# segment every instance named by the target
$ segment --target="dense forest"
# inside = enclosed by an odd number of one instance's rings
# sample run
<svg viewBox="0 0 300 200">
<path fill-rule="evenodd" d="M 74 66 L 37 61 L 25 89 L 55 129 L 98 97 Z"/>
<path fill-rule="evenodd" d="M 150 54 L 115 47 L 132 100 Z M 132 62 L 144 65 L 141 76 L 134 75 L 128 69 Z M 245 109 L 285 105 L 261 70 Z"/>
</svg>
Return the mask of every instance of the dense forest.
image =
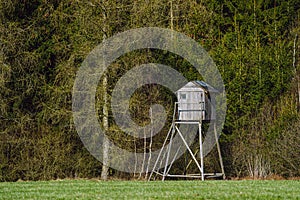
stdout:
<svg viewBox="0 0 300 200">
<path fill-rule="evenodd" d="M 292 177 L 300 176 L 300 103 L 300 4 L 299 0 L 253 0 L 249 1 L 225 0 L 101 0 L 0 0 L 0 167 L 0 181 L 33 180 L 45 180 L 61 178 L 89 178 L 101 176 L 102 164 L 89 153 L 83 145 L 74 127 L 72 112 L 72 90 L 77 71 L 85 58 L 104 39 L 124 31 L 141 27 L 155 27 L 168 28 L 182 33 L 194 39 L 208 52 L 216 64 L 222 76 L 226 88 L 227 106 L 227 115 L 220 142 L 227 177 L 239 177 L 266 178 L 272 176 Z M 149 147 L 149 141 L 141 141 L 125 136 L 115 124 L 110 109 L 105 110 L 105 103 L 110 100 L 111 92 L 117 80 L 134 65 L 153 62 L 174 66 L 190 81 L 201 78 L 185 60 L 173 54 L 156 50 L 147 49 L 132 52 L 121 57 L 111 65 L 107 78 L 105 92 L 99 84 L 97 103 L 100 124 L 104 119 L 108 130 L 113 139 L 125 148 L 143 152 Z M 153 102 L 163 104 L 171 110 L 174 97 L 167 91 L 155 85 L 150 85 L 137 90 L 132 97 L 131 107 L 134 120 L 141 125 L 149 123 L 149 107 Z M 115 178 L 142 178 L 147 175 L 138 172 L 130 174 L 108 169 L 109 176 Z M 214 168 L 212 163 L 208 168 Z M 156 145 L 160 145 L 161 139 Z"/>
</svg>

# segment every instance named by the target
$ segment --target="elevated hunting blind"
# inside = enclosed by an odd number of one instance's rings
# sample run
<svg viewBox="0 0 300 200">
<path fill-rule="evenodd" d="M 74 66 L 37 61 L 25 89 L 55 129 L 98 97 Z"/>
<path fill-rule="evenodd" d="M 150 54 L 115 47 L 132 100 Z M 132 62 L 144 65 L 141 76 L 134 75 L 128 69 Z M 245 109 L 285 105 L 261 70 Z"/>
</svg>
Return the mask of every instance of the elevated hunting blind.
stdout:
<svg viewBox="0 0 300 200">
<path fill-rule="evenodd" d="M 206 83 L 202 81 L 193 81 L 188 83 L 176 92 L 178 101 L 177 103 L 178 115 L 178 120 L 183 121 L 215 120 L 216 118 L 214 104 L 215 106 L 215 100 L 214 98 L 218 91 Z"/>
<path fill-rule="evenodd" d="M 150 181 L 154 174 L 162 176 L 162 181 L 167 177 L 196 178 L 205 179 L 203 178 L 216 177 L 225 177 L 224 169 L 219 145 L 215 120 L 216 120 L 215 99 L 216 96 L 219 92 L 208 84 L 202 81 L 191 81 L 176 91 L 177 101 L 174 106 L 174 111 L 172 124 L 165 140 L 149 177 Z M 204 173 L 204 166 L 202 126 L 204 122 L 209 122 L 214 125 L 214 135 L 217 147 L 221 171 L 220 173 Z M 169 174 L 170 170 L 175 160 L 176 154 L 172 160 L 171 155 L 171 150 L 174 137 L 177 133 L 180 137 L 180 138 L 191 157 L 191 162 L 193 161 L 196 165 L 199 171 L 199 174 Z M 192 151 L 186 140 L 187 137 L 183 135 L 178 126 L 183 125 L 197 125 L 198 129 L 199 143 L 199 148 L 196 153 Z M 196 157 L 196 154 L 199 154 L 200 164 Z M 184 168 L 186 169 L 189 167 L 190 163 Z M 161 165 L 165 165 L 162 168 Z"/>
</svg>

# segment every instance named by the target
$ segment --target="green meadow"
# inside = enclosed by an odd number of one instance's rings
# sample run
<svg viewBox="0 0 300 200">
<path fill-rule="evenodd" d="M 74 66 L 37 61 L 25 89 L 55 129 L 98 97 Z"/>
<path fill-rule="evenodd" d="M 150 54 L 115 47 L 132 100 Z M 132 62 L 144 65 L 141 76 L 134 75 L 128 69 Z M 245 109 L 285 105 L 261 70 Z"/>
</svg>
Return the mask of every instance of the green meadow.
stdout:
<svg viewBox="0 0 300 200">
<path fill-rule="evenodd" d="M 149 182 L 143 181 L 109 181 L 87 180 L 54 180 L 56 181 L 18 182 L 4 182 L 0 183 L 0 199 L 265 199 L 300 199 L 300 181 L 288 180 L 258 180 L 228 181 L 163 181 L 153 181 Z"/>
</svg>

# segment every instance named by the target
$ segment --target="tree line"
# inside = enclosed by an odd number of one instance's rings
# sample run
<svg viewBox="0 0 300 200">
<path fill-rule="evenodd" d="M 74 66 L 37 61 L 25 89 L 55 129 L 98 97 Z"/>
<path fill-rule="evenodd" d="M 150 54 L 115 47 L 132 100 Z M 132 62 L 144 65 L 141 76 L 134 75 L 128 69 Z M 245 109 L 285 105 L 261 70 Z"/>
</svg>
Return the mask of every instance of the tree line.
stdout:
<svg viewBox="0 0 300 200">
<path fill-rule="evenodd" d="M 0 0 L 0 163 L 0 181 L 31 180 L 45 180 L 58 178 L 101 177 L 102 164 L 88 153 L 75 130 L 72 115 L 72 90 L 77 70 L 90 51 L 105 39 L 125 30 L 141 27 L 161 27 L 178 31 L 192 38 L 206 49 L 217 65 L 225 84 L 227 95 L 227 113 L 224 128 L 220 139 L 226 174 L 233 177 L 244 177 L 263 178 L 274 175 L 286 177 L 299 176 L 300 154 L 300 113 L 299 30 L 300 6 L 298 0 L 255 0 L 251 1 L 207 0 L 116 0 L 87 1 L 69 0 Z M 113 140 L 123 147 L 138 152 L 147 152 L 151 143 L 153 149 L 159 147 L 167 130 L 163 129 L 156 142 L 140 140 L 125 135 L 115 124 L 109 107 L 105 108 L 111 97 L 111 93 L 117 80 L 134 66 L 145 63 L 154 62 L 173 66 L 189 80 L 201 79 L 201 75 L 197 74 L 191 65 L 177 55 L 156 50 L 141 50 L 126 54 L 112 64 L 106 76 L 102 78 L 99 87 L 97 91 L 96 106 L 102 126 L 106 126 Z M 149 109 L 152 103 L 162 103 L 171 113 L 175 99 L 167 90 L 155 85 L 149 85 L 135 92 L 130 101 L 131 113 L 136 123 L 144 125 L 150 122 Z M 128 174 L 105 168 L 109 176 L 121 178 L 142 178 L 147 176 L 138 172 Z M 207 158 L 212 164 L 206 167 L 214 168 L 214 158 Z M 181 171 L 183 156 L 176 166 Z"/>
</svg>

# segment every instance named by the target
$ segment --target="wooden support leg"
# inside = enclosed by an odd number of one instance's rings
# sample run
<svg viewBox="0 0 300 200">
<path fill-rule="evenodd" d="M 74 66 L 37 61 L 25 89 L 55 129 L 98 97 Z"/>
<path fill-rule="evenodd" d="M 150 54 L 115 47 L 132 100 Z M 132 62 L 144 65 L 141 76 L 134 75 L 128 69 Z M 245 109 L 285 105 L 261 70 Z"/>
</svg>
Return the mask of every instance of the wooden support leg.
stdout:
<svg viewBox="0 0 300 200">
<path fill-rule="evenodd" d="M 214 131 L 216 142 L 218 154 L 220 163 L 221 170 L 223 178 L 224 179 L 225 179 L 225 175 L 223 163 L 221 152 L 219 143 L 217 133 L 216 123 L 214 121 Z"/>
<path fill-rule="evenodd" d="M 201 178 L 203 182 L 204 180 L 204 161 L 203 154 L 203 150 L 202 146 L 203 148 L 202 139 L 202 130 L 201 123 L 198 124 L 199 128 L 199 138 L 200 154 L 200 159 L 201 171 L 200 169 L 201 173 Z"/>
</svg>

